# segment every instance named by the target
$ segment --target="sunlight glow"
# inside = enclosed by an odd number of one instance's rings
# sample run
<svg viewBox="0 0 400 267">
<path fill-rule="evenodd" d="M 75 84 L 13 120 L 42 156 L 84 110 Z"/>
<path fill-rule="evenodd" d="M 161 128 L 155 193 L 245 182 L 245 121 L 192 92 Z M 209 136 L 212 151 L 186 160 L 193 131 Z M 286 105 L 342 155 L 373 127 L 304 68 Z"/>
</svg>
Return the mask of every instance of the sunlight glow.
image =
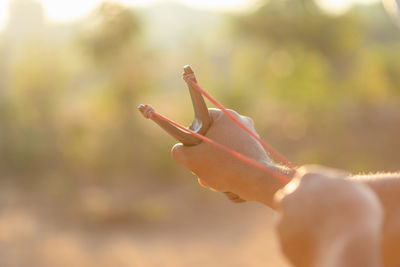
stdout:
<svg viewBox="0 0 400 267">
<path fill-rule="evenodd" d="M 233 11 L 238 12 L 247 11 L 257 6 L 257 4 L 261 2 L 260 0 L 113 0 L 113 1 L 123 3 L 127 5 L 140 7 L 153 5 L 153 4 L 165 2 L 172 2 L 184 4 L 195 8 L 210 9 L 222 11 Z M 92 0 L 88 1 L 76 0 L 35 0 L 42 4 L 46 14 L 47 19 L 54 21 L 70 21 L 86 15 L 104 0 Z M 329 13 L 341 13 L 347 10 L 353 3 L 371 3 L 379 0 L 316 0 L 322 8 L 326 9 Z M 12 0 L 0 0 L 0 28 L 2 27 L 7 19 L 8 5 Z"/>
<path fill-rule="evenodd" d="M 43 5 L 47 18 L 52 21 L 70 21 L 86 15 L 100 3 L 105 0 L 93 0 L 89 1 L 75 0 L 35 0 Z M 239 11 L 247 9 L 250 6 L 259 1 L 260 0 L 180 0 L 112 0 L 110 1 L 117 2 L 132 6 L 141 7 L 149 6 L 157 3 L 168 2 L 172 2 L 184 4 L 196 8 L 202 8 L 222 10 L 232 10 Z M 7 15 L 9 3 L 14 0 L 0 0 L 0 27 L 2 27 L 7 19 Z"/>
<path fill-rule="evenodd" d="M 320 7 L 329 13 L 339 15 L 347 11 L 352 5 L 357 4 L 370 4 L 378 2 L 380 0 L 316 0 L 316 1 Z"/>
<path fill-rule="evenodd" d="M 261 1 L 255 0 L 217 0 L 219 1 L 213 0 L 176 0 L 176 2 L 179 2 L 183 4 L 198 8 L 212 9 L 227 10 L 238 11 L 242 10 L 247 9 L 252 6 L 257 6 L 255 5 Z"/>
<path fill-rule="evenodd" d="M 45 11 L 47 16 L 52 20 L 65 21 L 71 20 L 85 15 L 97 5 L 102 1 L 92 1 L 70 0 L 66 1 L 54 0 L 36 0 L 43 5 Z"/>
</svg>

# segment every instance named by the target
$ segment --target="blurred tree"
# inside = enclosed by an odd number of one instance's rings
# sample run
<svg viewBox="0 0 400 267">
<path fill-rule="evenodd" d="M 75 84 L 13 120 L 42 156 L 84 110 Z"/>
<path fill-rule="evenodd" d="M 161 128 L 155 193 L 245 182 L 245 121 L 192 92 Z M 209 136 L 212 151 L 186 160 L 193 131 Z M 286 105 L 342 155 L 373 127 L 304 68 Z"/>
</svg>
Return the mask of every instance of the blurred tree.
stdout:
<svg viewBox="0 0 400 267">
<path fill-rule="evenodd" d="M 139 20 L 134 14 L 131 9 L 125 7 L 119 4 L 110 2 L 103 2 L 96 10 L 92 16 L 91 20 L 91 24 L 88 30 L 85 31 L 83 39 L 87 51 L 92 55 L 93 59 L 103 61 L 108 61 L 119 57 L 122 49 L 126 47 L 138 33 L 140 28 Z"/>
<path fill-rule="evenodd" d="M 394 159 L 381 159 L 377 156 L 364 156 L 354 159 L 350 154 L 342 155 L 342 151 L 354 149 L 365 155 L 392 150 L 399 129 L 379 114 L 395 117 L 400 95 L 399 34 L 379 6 L 355 8 L 340 16 L 331 16 L 322 12 L 312 0 L 296 1 L 292 0 L 268 1 L 259 9 L 252 13 L 237 15 L 227 21 L 227 15 L 162 4 L 140 12 L 113 2 L 101 4 L 92 15 L 76 24 L 50 25 L 44 24 L 42 7 L 33 1 L 15 0 L 7 29 L 1 36 L 0 55 L 0 126 L 0 166 L 3 171 L 30 173 L 44 178 L 52 170 L 69 180 L 104 177 L 104 181 L 113 182 L 115 178 L 150 177 L 170 179 L 174 166 L 165 154 L 171 144 L 169 137 L 153 129 L 152 125 L 137 115 L 136 107 L 143 98 L 150 99 L 179 120 L 190 120 L 192 115 L 188 94 L 174 88 L 185 88 L 176 76 L 180 66 L 190 61 L 194 64 L 202 85 L 229 107 L 254 117 L 261 134 L 297 162 L 333 163 L 340 167 L 356 166 L 360 168 L 374 162 L 383 166 L 392 166 Z M 374 147 L 362 147 L 361 142 L 371 143 L 380 136 L 386 141 Z M 369 135 L 364 132 L 371 124 L 378 125 L 381 132 Z M 53 40 L 59 37 L 53 33 L 61 28 L 65 30 L 61 44 Z M 171 28 L 175 31 L 157 36 L 160 32 Z M 159 87 L 156 98 L 148 93 Z M 153 75 L 158 68 L 162 68 L 161 75 Z M 180 105 L 175 106 L 165 101 L 172 100 Z"/>
<path fill-rule="evenodd" d="M 328 61 L 332 66 L 332 71 L 340 74 L 345 75 L 351 66 L 358 49 L 364 40 L 365 32 L 357 12 L 349 12 L 339 16 L 329 16 L 319 9 L 312 0 L 295 1 L 289 0 L 284 1 L 269 1 L 262 7 L 249 17 L 238 18 L 238 24 L 241 34 L 253 36 L 273 46 L 273 49 L 288 49 L 292 51 L 298 47 L 314 53 L 320 53 L 330 61 Z"/>
<path fill-rule="evenodd" d="M 150 144 L 145 140 L 141 140 L 144 135 L 144 130 L 138 127 L 137 114 L 138 97 L 147 93 L 152 86 L 152 67 L 155 63 L 153 52 L 146 45 L 145 40 L 141 39 L 141 23 L 133 10 L 117 3 L 105 2 L 98 7 L 87 22 L 89 26 L 81 32 L 80 45 L 90 58 L 90 71 L 95 81 L 102 81 L 100 86 L 96 87 L 97 95 L 93 100 L 94 114 L 102 114 L 102 123 L 98 124 L 95 130 L 97 134 L 92 140 L 96 140 L 97 152 L 92 163 L 97 172 L 104 176 L 108 173 L 119 172 L 125 172 L 129 173 L 136 169 L 144 169 L 150 162 L 136 151 L 143 151 Z M 154 150 L 155 146 L 150 145 Z M 109 157 L 112 153 L 113 157 Z"/>
<path fill-rule="evenodd" d="M 364 132 L 372 122 L 374 116 L 366 117 L 366 113 L 386 114 L 387 118 L 393 118 L 393 111 L 400 98 L 398 80 L 400 73 L 397 67 L 398 49 L 400 34 L 380 5 L 357 6 L 345 13 L 333 16 L 325 13 L 311 0 L 298 1 L 287 0 L 283 1 L 265 1 L 264 5 L 253 13 L 234 17 L 232 33 L 235 39 L 235 46 L 230 59 L 232 83 L 234 88 L 238 85 L 243 89 L 249 87 L 264 101 L 256 101 L 259 109 L 278 118 L 269 118 L 269 137 L 277 140 L 284 151 L 288 143 L 279 139 L 283 132 L 289 139 L 294 138 L 297 145 L 303 144 L 299 150 L 302 160 L 318 162 L 328 164 L 332 162 L 342 167 L 355 166 L 364 168 L 374 162 L 378 165 L 387 166 L 388 159 L 382 160 L 377 159 L 374 153 L 390 150 L 386 145 L 371 147 L 361 145 L 361 139 L 355 140 L 360 136 L 364 136 L 364 145 L 372 142 Z M 393 120 L 384 126 L 387 138 L 391 140 L 399 133 L 399 127 L 392 128 Z M 341 151 L 348 150 L 357 146 L 358 156 L 352 155 L 338 159 L 337 154 Z M 325 140 L 324 136 L 338 136 L 341 143 Z M 247 103 L 246 97 L 240 97 L 241 104 Z M 317 146 L 318 154 L 313 153 L 312 146 Z M 254 105 L 248 105 L 252 110 L 257 109 Z M 287 147 L 287 151 L 293 153 L 293 149 Z M 300 134 L 290 133 L 299 130 Z"/>
</svg>

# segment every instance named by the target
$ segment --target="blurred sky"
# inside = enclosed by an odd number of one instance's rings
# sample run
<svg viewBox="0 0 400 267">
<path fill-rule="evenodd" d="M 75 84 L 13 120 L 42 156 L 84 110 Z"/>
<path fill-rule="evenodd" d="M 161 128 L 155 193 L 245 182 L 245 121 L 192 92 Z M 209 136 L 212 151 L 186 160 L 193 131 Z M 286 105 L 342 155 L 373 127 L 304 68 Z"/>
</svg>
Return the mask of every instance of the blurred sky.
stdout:
<svg viewBox="0 0 400 267">
<path fill-rule="evenodd" d="M 52 21 L 69 21 L 81 17 L 85 15 L 101 2 L 105 0 L 92 0 L 88 1 L 76 0 L 36 0 L 43 5 L 48 19 Z M 225 11 L 245 11 L 250 9 L 257 5 L 261 0 L 113 0 L 134 6 L 150 6 L 162 2 L 177 2 L 197 8 L 204 8 Z M 323 8 L 332 13 L 340 13 L 344 11 L 354 3 L 371 3 L 379 1 L 377 0 L 316 0 Z M 2 28 L 7 18 L 8 6 L 12 0 L 0 0 L 0 28 Z"/>
</svg>

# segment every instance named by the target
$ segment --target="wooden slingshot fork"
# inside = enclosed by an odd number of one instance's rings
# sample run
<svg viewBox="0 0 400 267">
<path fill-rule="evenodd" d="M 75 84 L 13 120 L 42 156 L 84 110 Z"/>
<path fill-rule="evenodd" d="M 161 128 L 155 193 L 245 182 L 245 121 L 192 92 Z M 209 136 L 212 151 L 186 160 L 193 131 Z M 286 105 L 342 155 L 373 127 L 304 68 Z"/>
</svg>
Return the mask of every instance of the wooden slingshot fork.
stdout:
<svg viewBox="0 0 400 267">
<path fill-rule="evenodd" d="M 192 83 L 185 80 L 187 84 L 191 97 L 194 111 L 194 118 L 189 128 L 191 130 L 201 135 L 205 135 L 213 123 L 206 104 L 200 92 L 193 87 Z M 184 145 L 188 146 L 192 146 L 200 144 L 203 141 L 188 132 L 178 128 L 167 121 L 160 118 L 156 116 L 152 116 L 154 109 L 149 105 L 144 105 L 142 104 L 138 106 L 138 109 L 142 114 L 145 118 L 152 119 L 156 123 L 163 129 L 173 137 Z M 193 83 L 197 83 L 197 81 L 193 71 L 189 65 L 185 65 L 184 68 L 184 75 L 189 76 Z M 237 195 L 230 192 L 224 192 L 225 194 L 231 201 L 237 203 L 246 202 Z"/>
</svg>

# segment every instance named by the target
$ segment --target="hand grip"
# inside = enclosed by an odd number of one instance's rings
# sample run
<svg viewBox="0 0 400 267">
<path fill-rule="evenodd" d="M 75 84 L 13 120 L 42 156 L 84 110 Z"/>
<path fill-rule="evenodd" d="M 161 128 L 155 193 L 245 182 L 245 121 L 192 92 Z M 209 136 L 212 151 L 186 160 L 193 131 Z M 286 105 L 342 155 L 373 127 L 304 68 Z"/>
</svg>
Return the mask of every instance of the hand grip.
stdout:
<svg viewBox="0 0 400 267">
<path fill-rule="evenodd" d="M 208 109 L 202 96 L 200 92 L 195 89 L 191 84 L 187 82 L 188 89 L 191 95 L 193 107 L 195 115 L 194 119 L 190 127 L 190 129 L 199 133 L 203 135 L 206 134 L 212 123 L 212 119 L 209 114 Z M 242 199 L 237 195 L 231 192 L 224 192 L 228 199 L 235 203 L 241 203 L 246 201 Z M 197 83 L 197 80 L 192 69 L 188 64 L 184 68 L 184 75 L 192 75 L 193 77 L 191 78 L 193 82 Z M 194 145 L 193 143 L 189 145 Z"/>
<path fill-rule="evenodd" d="M 194 118 L 189 128 L 193 131 L 202 135 L 205 135 L 212 124 L 212 119 L 210 115 L 206 104 L 200 92 L 196 90 L 188 80 L 189 79 L 193 82 L 197 83 L 197 81 L 193 71 L 189 65 L 185 65 L 184 68 L 184 75 L 187 79 L 184 79 L 187 84 L 191 96 L 194 112 Z M 184 131 L 165 121 L 151 115 L 153 108 L 149 105 L 139 105 L 138 109 L 142 114 L 146 118 L 150 118 L 168 133 L 177 140 L 183 144 L 187 146 L 193 146 L 201 143 L 201 140 L 197 138 L 189 133 Z M 223 192 L 232 202 L 237 203 L 246 202 L 237 195 L 231 192 Z"/>
</svg>

